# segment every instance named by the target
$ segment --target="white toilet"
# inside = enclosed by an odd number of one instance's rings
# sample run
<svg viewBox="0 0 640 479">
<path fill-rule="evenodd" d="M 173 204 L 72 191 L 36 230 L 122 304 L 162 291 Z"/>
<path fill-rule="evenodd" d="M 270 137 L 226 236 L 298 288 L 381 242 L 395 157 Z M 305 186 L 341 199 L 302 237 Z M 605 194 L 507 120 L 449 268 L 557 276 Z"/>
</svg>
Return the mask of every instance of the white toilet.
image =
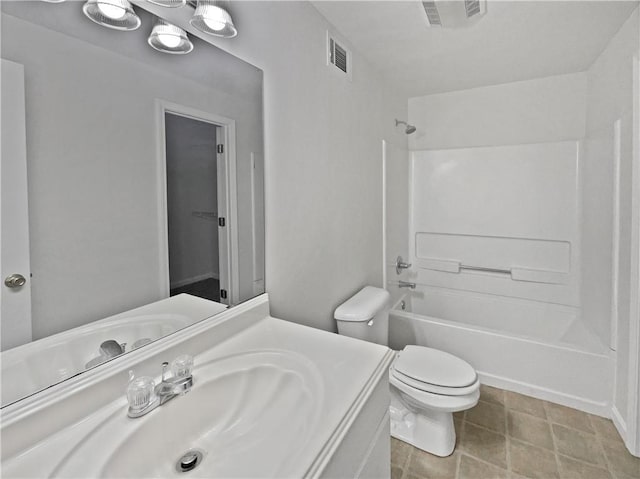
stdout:
<svg viewBox="0 0 640 479">
<path fill-rule="evenodd" d="M 408 345 L 398 353 L 389 370 L 391 398 L 390 412 L 391 420 L 391 435 L 432 454 L 444 457 L 453 453 L 456 438 L 452 413 L 469 409 L 477 404 L 479 397 L 479 379 L 474 369 L 465 361 L 443 351 L 416 345 Z M 367 286 L 337 308 L 335 312 L 339 334 L 385 345 L 388 343 L 389 302 L 390 296 L 387 290 Z"/>
</svg>

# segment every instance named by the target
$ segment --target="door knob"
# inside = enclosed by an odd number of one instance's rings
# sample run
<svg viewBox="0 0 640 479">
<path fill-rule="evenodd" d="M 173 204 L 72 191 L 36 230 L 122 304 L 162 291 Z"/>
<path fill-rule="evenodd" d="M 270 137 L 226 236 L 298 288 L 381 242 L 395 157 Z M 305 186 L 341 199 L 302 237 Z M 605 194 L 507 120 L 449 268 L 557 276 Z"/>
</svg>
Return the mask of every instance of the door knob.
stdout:
<svg viewBox="0 0 640 479">
<path fill-rule="evenodd" d="M 6 278 L 4 282 L 7 287 L 12 288 L 18 288 L 23 286 L 26 282 L 26 278 L 23 276 L 19 274 L 11 274 Z"/>
</svg>

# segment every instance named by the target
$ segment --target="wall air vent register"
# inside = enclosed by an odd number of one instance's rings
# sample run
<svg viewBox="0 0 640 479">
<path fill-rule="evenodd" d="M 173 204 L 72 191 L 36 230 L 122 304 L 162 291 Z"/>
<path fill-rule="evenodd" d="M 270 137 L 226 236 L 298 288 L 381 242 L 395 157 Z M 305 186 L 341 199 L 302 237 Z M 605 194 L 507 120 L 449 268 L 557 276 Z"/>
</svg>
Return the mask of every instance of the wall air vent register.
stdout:
<svg viewBox="0 0 640 479">
<path fill-rule="evenodd" d="M 348 50 L 341 41 L 337 41 L 334 36 L 327 32 L 327 64 L 334 70 L 338 69 L 338 73 L 346 75 L 350 81 L 352 78 L 352 56 L 351 51 Z"/>
</svg>

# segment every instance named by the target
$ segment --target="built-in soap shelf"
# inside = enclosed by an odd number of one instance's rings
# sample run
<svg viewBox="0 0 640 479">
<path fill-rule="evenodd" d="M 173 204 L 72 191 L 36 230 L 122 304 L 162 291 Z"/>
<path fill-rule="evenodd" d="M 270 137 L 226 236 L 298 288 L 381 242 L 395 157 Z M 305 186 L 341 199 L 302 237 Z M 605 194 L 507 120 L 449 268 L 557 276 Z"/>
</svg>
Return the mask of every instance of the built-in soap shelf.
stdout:
<svg viewBox="0 0 640 479">
<path fill-rule="evenodd" d="M 515 281 L 522 281 L 539 283 L 558 284 L 563 284 L 567 282 L 568 274 L 563 272 L 531 269 L 516 266 L 508 267 L 494 267 L 479 265 L 468 265 L 456 260 L 447 260 L 431 258 L 424 258 L 420 259 L 416 259 L 415 263 L 418 268 L 459 274 L 466 272 L 480 272 L 506 275 Z"/>
</svg>

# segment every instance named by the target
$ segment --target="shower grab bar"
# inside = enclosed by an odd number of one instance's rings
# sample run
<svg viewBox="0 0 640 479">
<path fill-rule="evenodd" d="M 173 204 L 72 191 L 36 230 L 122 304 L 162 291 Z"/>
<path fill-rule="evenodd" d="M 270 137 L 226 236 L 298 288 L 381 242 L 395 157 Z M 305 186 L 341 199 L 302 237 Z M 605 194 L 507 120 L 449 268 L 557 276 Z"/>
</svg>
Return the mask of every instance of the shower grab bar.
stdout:
<svg viewBox="0 0 640 479">
<path fill-rule="evenodd" d="M 487 272 L 505 274 L 512 274 L 512 270 L 510 269 L 504 269 L 484 267 L 466 265 L 460 264 L 459 269 Z"/>
<path fill-rule="evenodd" d="M 510 275 L 511 279 L 515 281 L 521 281 L 552 284 L 566 284 L 569 279 L 570 270 L 564 271 L 557 271 L 542 269 L 532 269 L 518 266 L 514 266 L 509 269 L 466 265 L 459 261 L 430 258 L 416 258 L 414 261 L 417 267 L 418 271 L 424 269 L 449 273 L 460 273 L 464 270 Z"/>
</svg>

